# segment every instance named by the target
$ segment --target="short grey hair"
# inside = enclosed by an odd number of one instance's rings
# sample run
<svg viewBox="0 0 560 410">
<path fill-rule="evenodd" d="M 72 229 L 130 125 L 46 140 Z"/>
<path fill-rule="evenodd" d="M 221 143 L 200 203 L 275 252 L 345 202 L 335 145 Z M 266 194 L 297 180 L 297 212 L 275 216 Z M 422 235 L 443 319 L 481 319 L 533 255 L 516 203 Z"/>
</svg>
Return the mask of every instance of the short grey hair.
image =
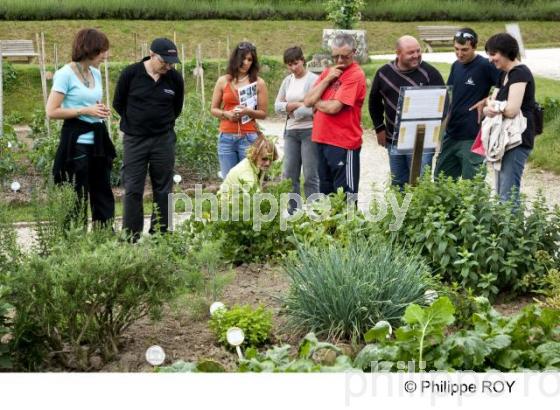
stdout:
<svg viewBox="0 0 560 410">
<path fill-rule="evenodd" d="M 354 36 L 350 34 L 346 33 L 337 33 L 333 39 L 331 46 L 337 48 L 341 48 L 345 46 L 349 46 L 352 50 L 356 50 L 356 41 Z"/>
</svg>

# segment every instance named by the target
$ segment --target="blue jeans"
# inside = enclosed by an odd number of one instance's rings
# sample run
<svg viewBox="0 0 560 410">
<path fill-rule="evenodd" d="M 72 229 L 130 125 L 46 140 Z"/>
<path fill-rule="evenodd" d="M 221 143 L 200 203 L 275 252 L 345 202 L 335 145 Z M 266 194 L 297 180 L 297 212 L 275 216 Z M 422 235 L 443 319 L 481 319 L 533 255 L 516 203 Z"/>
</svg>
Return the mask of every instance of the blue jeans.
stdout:
<svg viewBox="0 0 560 410">
<path fill-rule="evenodd" d="M 389 158 L 389 162 L 392 180 L 392 185 L 398 186 L 402 189 L 406 183 L 409 183 L 412 158 L 412 153 L 406 154 L 398 152 L 396 145 L 393 145 L 388 143 L 387 148 Z M 432 160 L 435 153 L 424 153 L 422 157 L 420 175 L 422 175 L 427 164 L 428 165 L 432 166 Z"/>
<path fill-rule="evenodd" d="M 231 169 L 245 158 L 247 149 L 254 143 L 257 138 L 257 133 L 249 133 L 239 136 L 238 134 L 228 133 L 220 133 L 218 143 L 218 155 L 222 177 L 224 180 Z"/>
<path fill-rule="evenodd" d="M 525 165 L 532 149 L 525 147 L 519 146 L 507 151 L 506 151 L 502 159 L 501 170 L 496 172 L 495 178 L 497 194 L 502 202 L 505 202 L 511 199 L 517 207 L 519 204 L 519 195 L 521 180 Z M 511 191 L 515 188 L 515 192 Z"/>
</svg>

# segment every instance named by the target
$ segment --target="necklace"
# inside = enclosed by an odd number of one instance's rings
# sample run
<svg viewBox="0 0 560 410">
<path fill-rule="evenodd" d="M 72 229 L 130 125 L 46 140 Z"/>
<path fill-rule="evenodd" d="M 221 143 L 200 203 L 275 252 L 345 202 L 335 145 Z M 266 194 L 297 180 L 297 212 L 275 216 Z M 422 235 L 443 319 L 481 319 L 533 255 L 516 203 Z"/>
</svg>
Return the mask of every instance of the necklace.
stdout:
<svg viewBox="0 0 560 410">
<path fill-rule="evenodd" d="M 85 74 L 81 65 L 77 62 L 75 63 L 82 78 L 82 80 L 84 84 L 88 89 L 90 85 L 90 83 Z"/>
<path fill-rule="evenodd" d="M 248 73 L 247 75 L 246 75 L 241 78 L 236 78 L 236 82 L 239 83 L 243 81 L 249 77 Z"/>
</svg>

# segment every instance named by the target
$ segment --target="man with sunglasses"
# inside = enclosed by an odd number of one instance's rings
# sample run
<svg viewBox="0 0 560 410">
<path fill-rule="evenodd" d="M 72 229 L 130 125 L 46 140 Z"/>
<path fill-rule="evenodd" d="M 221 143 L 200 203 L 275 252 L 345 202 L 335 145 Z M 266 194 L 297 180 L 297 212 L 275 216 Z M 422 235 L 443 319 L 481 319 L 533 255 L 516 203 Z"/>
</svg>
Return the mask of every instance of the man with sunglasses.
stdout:
<svg viewBox="0 0 560 410">
<path fill-rule="evenodd" d="M 174 64 L 179 63 L 177 48 L 173 42 L 165 38 L 157 38 L 151 43 L 149 55 L 142 60 L 125 68 L 121 73 L 114 93 L 113 106 L 121 117 L 120 128 L 123 133 L 123 161 L 121 177 L 125 192 L 124 199 L 124 209 L 123 228 L 133 242 L 138 240 L 143 230 L 144 215 L 143 210 L 143 197 L 146 175 L 149 170 L 153 193 L 154 211 L 152 215 L 150 233 L 154 232 L 157 225 L 163 233 L 168 227 L 168 195 L 172 189 L 174 170 L 176 136 L 174 130 L 175 121 L 182 111 L 184 92 L 183 78 L 174 68 Z"/>
<path fill-rule="evenodd" d="M 402 189 L 409 181 L 412 158 L 412 154 L 403 154 L 397 150 L 397 141 L 394 137 L 397 106 L 401 87 L 406 86 L 444 86 L 444 81 L 438 70 L 422 60 L 421 48 L 419 43 L 413 36 L 405 35 L 398 39 L 396 45 L 396 59 L 380 68 L 375 74 L 371 91 L 369 97 L 369 111 L 377 137 L 378 144 L 387 148 L 392 181 L 392 185 L 398 186 Z M 432 165 L 433 153 L 424 153 L 422 157 L 421 166 L 422 173 L 426 165 Z"/>
<path fill-rule="evenodd" d="M 435 175 L 442 173 L 455 179 L 461 178 L 472 179 L 476 174 L 485 158 L 470 151 L 480 127 L 482 111 L 491 88 L 499 82 L 499 70 L 485 58 L 476 53 L 478 39 L 476 34 L 471 28 L 463 28 L 457 32 L 454 38 L 454 47 L 457 60 L 452 65 L 447 84 L 452 86 L 452 102 L 448 121 L 445 133 L 443 137 L 439 156 L 436 162 Z"/>
<path fill-rule="evenodd" d="M 364 72 L 354 60 L 356 49 L 356 41 L 352 35 L 341 33 L 335 36 L 331 45 L 333 66 L 324 70 L 316 81 L 314 86 L 306 95 L 304 99 L 305 106 L 314 108 L 315 113 L 313 121 L 312 141 L 317 143 L 319 186 L 320 192 L 327 195 L 336 191 L 341 187 L 345 193 L 357 194 L 358 190 L 360 169 L 359 158 L 362 143 L 361 110 L 366 94 L 366 81 Z"/>
</svg>

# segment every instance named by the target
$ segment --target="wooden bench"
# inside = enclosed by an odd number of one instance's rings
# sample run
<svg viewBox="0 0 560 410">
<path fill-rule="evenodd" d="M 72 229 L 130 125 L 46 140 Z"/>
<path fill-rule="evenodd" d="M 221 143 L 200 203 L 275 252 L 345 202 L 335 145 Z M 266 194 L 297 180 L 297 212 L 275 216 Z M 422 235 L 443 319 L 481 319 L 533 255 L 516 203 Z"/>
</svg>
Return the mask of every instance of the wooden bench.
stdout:
<svg viewBox="0 0 560 410">
<path fill-rule="evenodd" d="M 433 52 L 432 45 L 434 43 L 449 45 L 453 45 L 453 41 L 455 34 L 459 31 L 459 27 L 451 26 L 417 26 L 419 37 L 426 45 L 426 50 L 429 52 Z"/>
<path fill-rule="evenodd" d="M 2 54 L 3 58 L 15 60 L 27 60 L 27 63 L 30 63 L 33 58 L 38 56 L 34 49 L 34 44 L 32 40 L 0 40 L 1 45 L 2 49 Z"/>
</svg>

